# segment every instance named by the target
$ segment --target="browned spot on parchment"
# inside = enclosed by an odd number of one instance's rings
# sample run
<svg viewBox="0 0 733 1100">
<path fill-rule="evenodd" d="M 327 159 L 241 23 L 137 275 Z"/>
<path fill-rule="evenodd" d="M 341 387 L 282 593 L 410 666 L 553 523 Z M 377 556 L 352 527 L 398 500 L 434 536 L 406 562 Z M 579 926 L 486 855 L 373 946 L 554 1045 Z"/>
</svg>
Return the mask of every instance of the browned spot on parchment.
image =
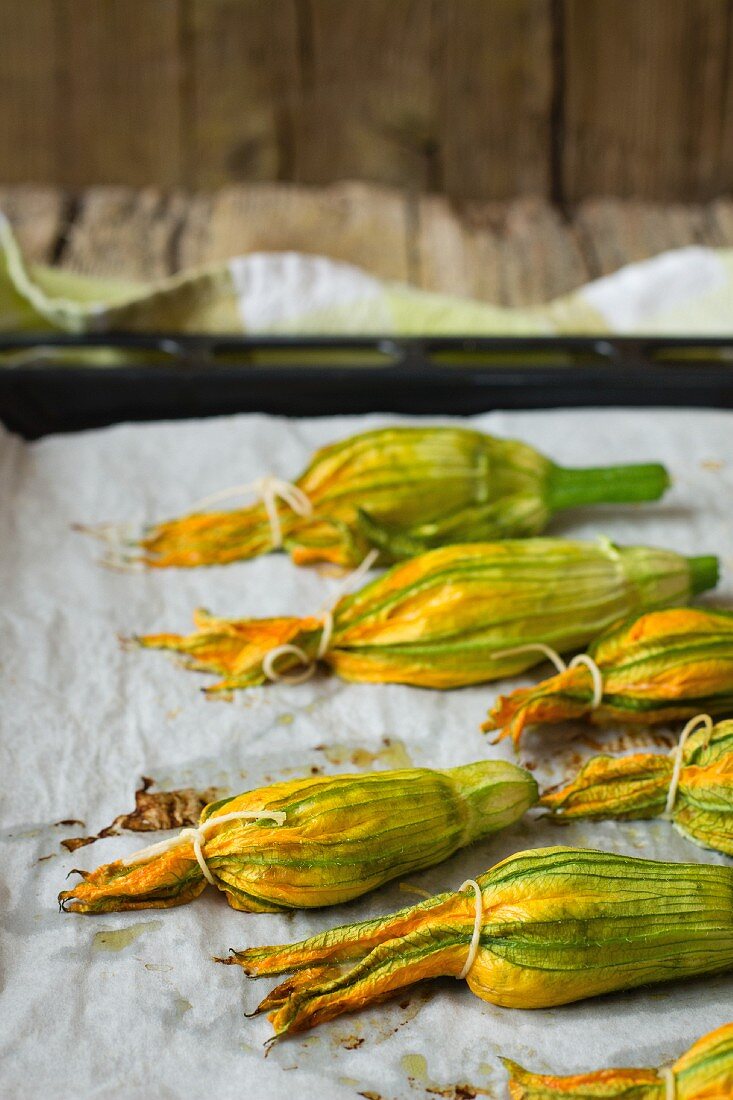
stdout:
<svg viewBox="0 0 733 1100">
<path fill-rule="evenodd" d="M 435 1086 L 425 1088 L 426 1093 L 442 1097 L 446 1100 L 474 1100 L 478 1096 L 492 1097 L 493 1093 L 486 1089 L 466 1083 L 459 1083 L 443 1087 Z"/>
<path fill-rule="evenodd" d="M 124 829 L 134 831 L 151 831 L 168 830 L 198 824 L 201 812 L 205 806 L 221 797 L 223 792 L 220 788 L 211 787 L 203 790 L 188 788 L 166 791 L 150 792 L 155 780 L 149 777 L 142 777 L 142 785 L 135 793 L 135 808 L 131 813 L 119 815 L 110 825 L 102 829 L 98 834 L 86 837 L 64 839 L 60 842 L 69 852 L 93 843 L 98 839 L 118 834 Z M 84 822 L 68 822 L 79 824 Z"/>
<path fill-rule="evenodd" d="M 340 1044 L 344 1049 L 351 1050 L 357 1049 L 362 1046 L 365 1041 L 363 1037 L 358 1037 L 354 1035 L 349 1035 L 340 1040 Z"/>
</svg>

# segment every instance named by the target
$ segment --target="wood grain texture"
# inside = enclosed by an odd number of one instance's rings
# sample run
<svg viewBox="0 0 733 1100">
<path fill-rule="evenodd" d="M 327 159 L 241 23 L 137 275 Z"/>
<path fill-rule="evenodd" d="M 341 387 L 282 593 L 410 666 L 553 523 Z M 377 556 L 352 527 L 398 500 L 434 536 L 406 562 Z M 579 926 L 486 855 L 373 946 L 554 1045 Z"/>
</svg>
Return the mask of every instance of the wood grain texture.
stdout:
<svg viewBox="0 0 733 1100">
<path fill-rule="evenodd" d="M 420 203 L 418 247 L 420 285 L 429 290 L 471 297 L 504 305 L 526 305 L 537 304 L 577 288 L 590 277 L 575 229 L 560 213 L 545 202 L 529 199 L 507 204 L 471 204 L 461 218 L 442 198 L 425 198 Z"/>
<path fill-rule="evenodd" d="M 299 61 L 292 106 L 293 178 L 301 182 L 321 183 L 344 178 L 358 178 L 423 188 L 430 186 L 435 143 L 432 103 L 432 0 L 371 0 L 367 3 L 338 0 L 301 0 L 297 5 L 298 19 Z"/>
<path fill-rule="evenodd" d="M 32 4 L 19 0 L 4 0 L 0 5 L 0 47 L 2 51 L 0 66 L 0 182 L 8 184 L 17 182 L 48 181 L 59 182 L 57 175 L 57 69 L 55 0 L 33 0 Z"/>
<path fill-rule="evenodd" d="M 372 0 L 368 3 L 344 3 L 340 0 L 303 0 L 299 6 L 300 92 L 293 120 L 295 180 L 321 183 L 338 177 L 354 177 L 410 186 L 417 190 L 445 191 L 457 199 L 504 197 L 518 193 L 548 193 L 551 101 L 551 8 L 549 0 L 514 0 L 510 4 L 479 0 Z"/>
<path fill-rule="evenodd" d="M 574 220 L 589 270 L 594 278 L 609 273 L 625 263 L 633 262 L 653 256 L 665 250 L 700 244 L 718 245 L 724 243 L 721 234 L 716 231 L 710 208 L 701 205 L 663 204 L 635 200 L 601 199 L 585 201 L 577 208 Z"/>
<path fill-rule="evenodd" d="M 61 184 L 123 183 L 141 186 L 153 183 L 162 187 L 176 185 L 182 174 L 182 129 L 181 70 L 179 54 L 179 0 L 57 0 L 59 18 L 56 22 L 56 48 L 59 58 L 58 91 L 61 101 L 57 123 L 61 149 L 55 175 Z"/>
<path fill-rule="evenodd" d="M 555 137 L 562 142 L 562 195 L 569 202 L 595 194 L 663 199 L 707 199 L 731 184 L 731 137 L 726 133 L 725 106 L 727 94 L 730 111 L 730 0 L 635 0 L 631 3 L 602 0 L 563 0 L 561 37 L 563 61 L 562 133 Z"/>
<path fill-rule="evenodd" d="M 79 273 L 147 281 L 171 274 L 177 267 L 177 240 L 188 211 L 188 201 L 180 194 L 166 195 L 154 189 L 108 188 L 89 189 L 80 197 L 73 222 L 67 230 L 65 244 L 59 259 L 61 266 Z"/>
<path fill-rule="evenodd" d="M 63 193 L 59 189 L 21 186 L 11 187 L 0 187 L 0 209 L 8 219 L 26 261 L 32 263 L 40 262 L 47 263 L 53 262 L 62 242 L 71 205 Z"/>
<path fill-rule="evenodd" d="M 495 302 L 502 300 L 501 245 L 498 228 L 501 222 L 501 207 L 499 203 L 493 211 L 493 222 L 488 218 L 483 226 L 468 223 L 458 215 L 448 200 L 442 197 L 426 196 L 419 199 L 416 234 L 417 275 L 415 280 L 422 288 L 439 293 L 469 297 Z"/>
<path fill-rule="evenodd" d="M 290 0 L 190 0 L 181 3 L 181 50 L 186 79 L 182 88 L 185 156 L 183 182 L 191 186 L 210 188 L 234 181 L 287 179 L 292 172 L 292 114 L 298 70 L 296 5 Z"/>
<path fill-rule="evenodd" d="M 456 202 L 507 200 L 522 196 L 550 198 L 565 208 L 596 195 L 704 203 L 733 190 L 733 0 L 29 0 L 0 2 L 0 184 L 24 181 L 81 188 L 103 183 L 170 188 L 210 188 L 250 181 L 326 183 L 355 178 L 408 188 L 414 193 L 443 193 Z"/>
<path fill-rule="evenodd" d="M 514 0 L 510 3 L 487 3 L 483 0 L 460 0 L 451 4 L 438 1 L 434 8 L 433 96 L 436 115 L 437 187 L 456 199 L 502 199 L 520 194 L 549 195 L 551 191 L 552 43 L 551 3 L 547 0 Z"/>
<path fill-rule="evenodd" d="M 293 250 L 324 255 L 356 264 L 386 279 L 408 280 L 408 221 L 406 199 L 400 191 L 357 183 L 318 188 L 266 184 L 227 188 L 212 195 L 194 197 L 188 208 L 185 226 L 180 237 L 178 260 L 183 268 L 227 259 L 234 255 L 254 251 L 276 251 Z"/>
<path fill-rule="evenodd" d="M 707 220 L 713 243 L 721 247 L 733 247 L 733 201 L 721 199 L 714 202 L 707 209 Z"/>
</svg>

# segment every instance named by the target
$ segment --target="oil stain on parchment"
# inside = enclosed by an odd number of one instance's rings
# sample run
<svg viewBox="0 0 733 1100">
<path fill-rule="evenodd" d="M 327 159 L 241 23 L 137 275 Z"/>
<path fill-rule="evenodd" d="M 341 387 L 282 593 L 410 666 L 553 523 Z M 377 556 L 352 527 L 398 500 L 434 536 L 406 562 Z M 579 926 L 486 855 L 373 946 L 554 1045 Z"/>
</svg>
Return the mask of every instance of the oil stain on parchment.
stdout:
<svg viewBox="0 0 733 1100">
<path fill-rule="evenodd" d="M 429 1084 L 427 1059 L 422 1054 L 405 1054 L 400 1061 L 400 1066 L 410 1081 L 425 1085 Z"/>
<path fill-rule="evenodd" d="M 176 994 L 174 1001 L 174 1013 L 177 1018 L 181 1018 L 193 1007 L 190 1001 L 181 994 Z"/>
<path fill-rule="evenodd" d="M 156 931 L 163 926 L 163 922 L 159 920 L 140 922 L 117 930 L 105 929 L 95 933 L 92 944 L 93 950 L 103 952 L 119 952 L 134 943 L 138 938 L 147 933 Z"/>
<path fill-rule="evenodd" d="M 429 1076 L 427 1060 L 423 1054 L 405 1054 L 400 1061 L 400 1067 L 407 1077 L 410 1085 L 414 1088 L 420 1088 L 426 1095 L 442 1097 L 446 1100 L 473 1100 L 477 1097 L 492 1097 L 494 1093 L 486 1088 L 463 1082 L 441 1085 L 431 1081 Z"/>
<path fill-rule="evenodd" d="M 373 770 L 376 765 L 391 769 L 410 768 L 414 766 L 406 747 L 402 741 L 388 737 L 382 737 L 382 748 L 372 752 L 365 748 L 351 746 L 343 743 L 323 744 L 316 746 L 316 751 L 321 751 L 330 763 L 339 766 L 349 764 L 362 771 Z"/>
</svg>

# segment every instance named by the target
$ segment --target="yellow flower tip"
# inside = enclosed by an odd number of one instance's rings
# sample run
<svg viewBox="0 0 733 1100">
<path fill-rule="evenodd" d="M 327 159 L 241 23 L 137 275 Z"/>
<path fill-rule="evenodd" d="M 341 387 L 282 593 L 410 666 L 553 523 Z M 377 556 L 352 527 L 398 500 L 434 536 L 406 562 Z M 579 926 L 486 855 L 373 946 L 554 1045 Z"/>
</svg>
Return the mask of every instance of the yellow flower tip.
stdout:
<svg viewBox="0 0 733 1100">
<path fill-rule="evenodd" d="M 209 694 L 260 685 L 267 678 L 263 665 L 269 653 L 282 647 L 293 647 L 278 660 L 278 672 L 282 673 L 303 662 L 295 650 L 300 650 L 310 658 L 310 650 L 315 650 L 323 629 L 322 620 L 313 617 L 299 618 L 287 617 L 256 620 L 228 620 L 214 617 L 209 612 L 199 609 L 194 616 L 196 631 L 188 635 L 163 633 L 139 636 L 136 643 L 144 648 L 161 649 L 180 654 L 189 669 L 222 675 L 224 679 L 207 690 Z"/>
<path fill-rule="evenodd" d="M 102 866 L 91 872 L 79 871 L 83 878 L 73 889 L 63 891 L 58 895 L 59 905 L 64 912 L 88 914 L 156 908 L 169 908 L 187 903 L 199 895 L 207 885 L 194 857 L 190 844 L 172 850 L 144 862 L 129 865 L 120 860 Z"/>
<path fill-rule="evenodd" d="M 523 732 L 530 726 L 555 723 L 559 721 L 581 718 L 590 713 L 593 690 L 592 676 L 584 666 L 575 666 L 546 680 L 534 687 L 516 689 L 507 695 L 499 696 L 491 710 L 483 729 L 502 729 L 498 741 L 511 736 L 515 749 L 519 746 Z"/>
<path fill-rule="evenodd" d="M 138 543 L 142 561 L 150 568 L 189 568 L 245 560 L 266 552 L 272 548 L 272 533 L 266 511 L 260 502 L 249 507 L 226 511 L 197 512 L 180 518 L 162 522 L 149 529 Z M 288 530 L 289 509 L 281 508 L 283 530 Z"/>
</svg>

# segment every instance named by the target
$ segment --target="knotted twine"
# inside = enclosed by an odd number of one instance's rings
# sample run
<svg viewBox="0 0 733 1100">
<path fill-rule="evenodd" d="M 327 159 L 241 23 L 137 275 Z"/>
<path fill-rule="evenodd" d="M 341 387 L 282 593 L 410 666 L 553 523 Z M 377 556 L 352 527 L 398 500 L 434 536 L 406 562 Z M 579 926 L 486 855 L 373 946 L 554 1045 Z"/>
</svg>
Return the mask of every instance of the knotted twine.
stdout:
<svg viewBox="0 0 733 1100">
<path fill-rule="evenodd" d="M 283 811 L 253 810 L 243 810 L 212 817 L 195 827 L 186 827 L 175 836 L 138 850 L 120 861 L 123 866 L 128 866 L 141 860 L 145 861 L 191 840 L 193 844 L 194 854 L 205 878 L 212 886 L 217 884 L 208 867 L 203 852 L 209 832 L 218 825 L 235 820 L 271 820 L 277 825 L 283 825 L 287 814 Z"/>
<path fill-rule="evenodd" d="M 265 675 L 272 682 L 284 682 L 290 684 L 300 684 L 310 679 L 315 673 L 318 661 L 324 657 L 330 645 L 334 627 L 334 614 L 335 606 L 345 593 L 357 583 L 367 573 L 378 557 L 379 551 L 375 548 L 368 553 L 358 567 L 344 579 L 338 587 L 336 598 L 330 608 L 318 613 L 322 623 L 321 634 L 315 656 L 311 657 L 303 648 L 293 643 L 284 643 L 273 648 L 265 656 L 262 663 L 262 668 Z M 274 664 L 280 657 L 288 654 L 297 656 L 303 667 L 301 671 L 293 670 L 278 672 Z"/>
<path fill-rule="evenodd" d="M 292 482 L 279 478 L 274 475 L 265 475 L 250 482 L 225 488 L 200 499 L 191 506 L 193 511 L 197 511 L 217 502 L 249 493 L 259 496 L 266 510 L 270 525 L 273 549 L 281 549 L 283 544 L 282 527 L 276 500 L 281 499 L 298 516 L 305 517 L 313 514 L 313 506 L 309 497 L 302 489 Z"/>
<path fill-rule="evenodd" d="M 578 654 L 567 664 L 555 649 L 542 643 L 530 643 L 492 654 L 494 659 L 500 659 L 517 655 L 527 652 L 541 652 L 555 667 L 558 673 L 563 673 L 573 668 L 583 665 L 589 670 L 593 684 L 593 695 L 589 706 L 593 711 L 600 705 L 603 695 L 603 679 L 602 674 L 595 660 L 588 654 Z"/>
<path fill-rule="evenodd" d="M 457 979 L 461 980 L 466 978 L 476 958 L 479 946 L 483 915 L 483 903 L 481 887 L 476 880 L 467 880 L 458 888 L 460 893 L 470 887 L 474 890 L 475 898 L 475 915 L 474 926 L 467 957 L 461 972 L 457 975 Z"/>
<path fill-rule="evenodd" d="M 673 748 L 670 755 L 675 754 L 675 761 L 663 816 L 668 819 L 672 819 L 680 780 L 683 761 L 683 752 L 686 741 L 693 731 L 700 727 L 706 728 L 709 739 L 713 729 L 713 720 L 708 714 L 699 714 L 688 722 L 682 730 L 677 746 Z"/>
</svg>

